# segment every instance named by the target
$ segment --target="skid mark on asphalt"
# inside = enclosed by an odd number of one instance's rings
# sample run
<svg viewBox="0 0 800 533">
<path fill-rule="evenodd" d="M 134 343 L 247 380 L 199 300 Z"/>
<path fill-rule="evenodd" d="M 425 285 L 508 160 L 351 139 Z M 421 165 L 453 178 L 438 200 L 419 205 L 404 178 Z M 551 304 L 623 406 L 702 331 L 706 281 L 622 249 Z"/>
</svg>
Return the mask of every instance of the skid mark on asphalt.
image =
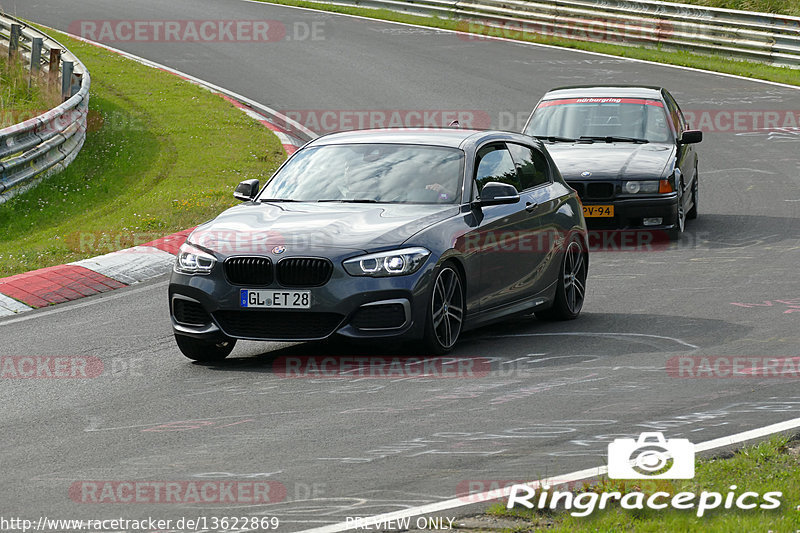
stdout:
<svg viewBox="0 0 800 533">
<path fill-rule="evenodd" d="M 101 420 L 96 417 L 90 418 L 90 423 L 83 432 L 113 431 L 120 430 L 146 428 L 141 431 L 179 431 L 195 429 L 199 429 L 207 427 L 224 427 L 231 424 L 226 424 L 216 425 L 217 421 L 233 419 L 239 419 L 240 423 L 248 419 L 261 417 L 300 413 L 300 411 L 279 411 L 281 412 L 263 413 L 248 415 L 233 415 L 209 418 L 178 421 L 159 422 L 153 423 L 114 427 L 99 427 Z"/>
</svg>

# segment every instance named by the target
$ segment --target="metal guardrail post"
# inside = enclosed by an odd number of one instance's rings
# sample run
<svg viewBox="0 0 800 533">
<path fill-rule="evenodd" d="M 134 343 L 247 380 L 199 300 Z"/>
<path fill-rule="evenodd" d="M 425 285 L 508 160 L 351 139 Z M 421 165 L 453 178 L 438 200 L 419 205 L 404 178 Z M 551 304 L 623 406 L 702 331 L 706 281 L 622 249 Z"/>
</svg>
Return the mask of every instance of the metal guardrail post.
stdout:
<svg viewBox="0 0 800 533">
<path fill-rule="evenodd" d="M 33 38 L 31 48 L 31 61 L 30 70 L 32 74 L 40 72 L 41 66 L 41 54 L 43 46 L 43 39 L 38 37 Z"/>
<path fill-rule="evenodd" d="M 61 49 L 54 48 L 50 50 L 49 66 L 48 77 L 48 83 L 52 85 L 56 83 L 59 71 L 60 60 L 61 54 Z"/>
<path fill-rule="evenodd" d="M 19 20 L 0 12 L 0 26 L 9 38 L 9 57 L 25 58 L 25 68 L 30 57 L 30 80 L 42 76 L 43 65 L 48 62 L 46 79 L 50 88 L 54 90 L 59 82 L 65 102 L 31 119 L 0 129 L 0 205 L 16 194 L 29 189 L 48 176 L 67 167 L 78 154 L 85 141 L 90 82 L 90 75 L 81 61 L 62 45 L 47 35 L 25 25 Z M 59 81 L 62 64 L 64 75 Z M 48 53 L 50 61 L 46 62 Z"/>
<path fill-rule="evenodd" d="M 78 73 L 73 73 L 70 78 L 70 82 L 69 97 L 73 96 L 79 91 L 82 84 L 82 74 Z"/>
<path fill-rule="evenodd" d="M 10 32 L 8 54 L 9 59 L 13 58 L 18 54 L 19 48 L 19 39 L 22 31 L 21 25 L 17 24 L 11 24 L 10 28 Z"/>
<path fill-rule="evenodd" d="M 74 65 L 72 61 L 62 61 L 62 84 L 61 91 L 62 99 L 64 100 L 68 99 L 71 95 L 71 90 L 73 70 Z"/>
</svg>

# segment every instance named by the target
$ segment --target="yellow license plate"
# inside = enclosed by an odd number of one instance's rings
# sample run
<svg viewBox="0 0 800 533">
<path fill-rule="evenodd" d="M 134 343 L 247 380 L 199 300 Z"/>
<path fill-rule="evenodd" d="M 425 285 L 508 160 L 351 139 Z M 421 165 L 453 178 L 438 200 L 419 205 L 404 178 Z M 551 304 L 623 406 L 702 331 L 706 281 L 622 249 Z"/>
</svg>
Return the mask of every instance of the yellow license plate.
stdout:
<svg viewBox="0 0 800 533">
<path fill-rule="evenodd" d="M 614 205 L 583 205 L 583 213 L 585 217 L 614 217 Z"/>
</svg>

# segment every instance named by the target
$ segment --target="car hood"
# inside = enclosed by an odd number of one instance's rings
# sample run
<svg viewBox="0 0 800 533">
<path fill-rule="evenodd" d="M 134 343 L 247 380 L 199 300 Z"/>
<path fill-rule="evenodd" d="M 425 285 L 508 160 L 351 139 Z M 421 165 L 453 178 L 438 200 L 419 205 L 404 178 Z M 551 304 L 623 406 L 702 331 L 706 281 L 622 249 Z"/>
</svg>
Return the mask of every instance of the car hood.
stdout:
<svg viewBox="0 0 800 533">
<path fill-rule="evenodd" d="M 287 255 L 297 255 L 334 248 L 369 252 L 378 249 L 401 244 L 416 233 L 459 212 L 457 206 L 397 204 L 296 203 L 277 202 L 257 204 L 248 203 L 230 208 L 213 220 L 198 227 L 189 238 L 190 242 L 225 255 L 273 252 L 275 247 L 284 247 Z"/>
<path fill-rule="evenodd" d="M 593 142 L 595 143 L 557 143 L 547 144 L 547 149 L 565 180 L 652 179 L 664 178 L 675 150 L 672 145 L 651 143 L 645 144 Z"/>
</svg>

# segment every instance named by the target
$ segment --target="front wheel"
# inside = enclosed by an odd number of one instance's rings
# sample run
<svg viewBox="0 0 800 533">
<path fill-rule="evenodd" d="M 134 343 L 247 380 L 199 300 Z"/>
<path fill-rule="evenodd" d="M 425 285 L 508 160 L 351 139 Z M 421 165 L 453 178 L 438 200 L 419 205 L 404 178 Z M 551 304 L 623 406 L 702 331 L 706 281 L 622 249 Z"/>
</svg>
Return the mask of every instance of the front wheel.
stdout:
<svg viewBox="0 0 800 533">
<path fill-rule="evenodd" d="M 692 186 L 692 199 L 693 205 L 687 213 L 687 219 L 693 220 L 697 218 L 698 214 L 699 185 L 698 180 L 697 173 L 695 170 L 695 179 Z"/>
<path fill-rule="evenodd" d="M 577 318 L 582 308 L 585 296 L 587 273 L 586 251 L 580 238 L 573 238 L 566 247 L 559 273 L 559 277 L 554 302 L 551 308 L 533 313 L 539 320 L 571 320 Z"/>
<path fill-rule="evenodd" d="M 236 344 L 236 340 L 228 338 L 222 340 L 210 341 L 203 340 L 176 334 L 175 339 L 180 351 L 188 358 L 199 362 L 210 363 L 222 361 L 230 354 Z"/>
<path fill-rule="evenodd" d="M 465 298 L 462 279 L 459 273 L 451 263 L 445 263 L 434 276 L 434 282 L 428 307 L 425 328 L 424 344 L 425 348 L 437 354 L 442 354 L 451 350 L 457 341 L 462 329 L 465 312 Z"/>
<path fill-rule="evenodd" d="M 683 203 L 683 199 L 682 195 L 678 197 L 678 202 L 676 208 L 676 222 L 675 227 L 668 232 L 670 240 L 679 240 L 684 231 L 686 219 L 687 218 Z"/>
</svg>

